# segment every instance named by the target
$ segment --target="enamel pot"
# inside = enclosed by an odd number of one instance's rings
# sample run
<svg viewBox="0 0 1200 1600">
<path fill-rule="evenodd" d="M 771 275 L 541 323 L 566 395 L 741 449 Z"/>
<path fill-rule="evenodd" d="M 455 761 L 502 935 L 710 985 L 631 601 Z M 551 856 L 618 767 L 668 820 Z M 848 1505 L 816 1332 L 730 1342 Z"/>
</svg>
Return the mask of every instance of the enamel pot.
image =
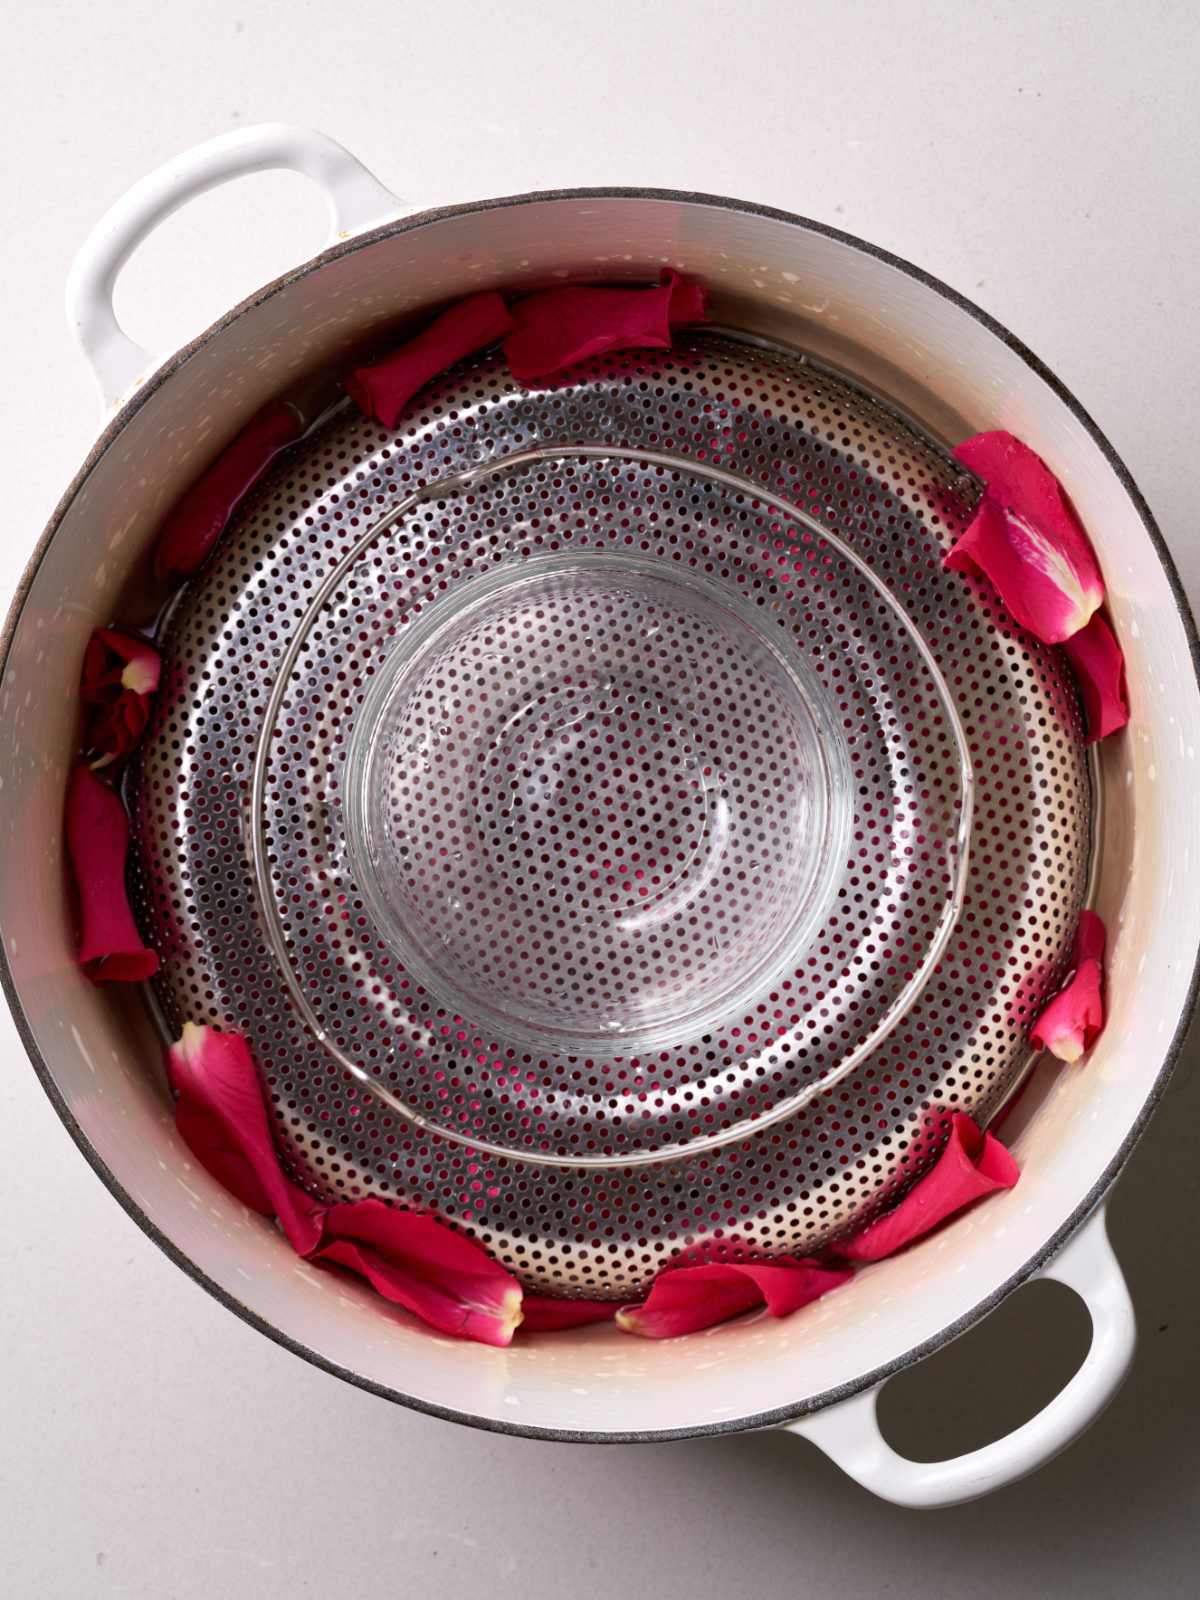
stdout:
<svg viewBox="0 0 1200 1600">
<path fill-rule="evenodd" d="M 785 212 L 713 196 L 632 189 L 544 192 L 417 212 L 408 210 L 341 147 L 315 132 L 268 124 L 215 139 L 174 160 L 137 185 L 96 227 L 69 275 L 69 318 L 104 398 L 105 427 L 58 506 L 29 563 L 3 632 L 0 700 L 10 741 L 0 798 L 0 905 L 4 987 L 35 1071 L 85 1158 L 141 1228 L 216 1298 L 281 1344 L 366 1390 L 451 1420 L 538 1438 L 593 1441 L 656 1440 L 776 1426 L 812 1440 L 872 1492 L 908 1506 L 936 1506 L 973 1498 L 1036 1468 L 1076 1437 L 1112 1397 L 1134 1353 L 1134 1311 L 1105 1234 L 1103 1202 L 1162 1094 L 1195 1004 L 1200 922 L 1200 703 L 1196 635 L 1176 573 L 1146 505 L 1115 451 L 1064 386 L 1004 328 L 931 276 L 860 240 Z M 438 1337 L 299 1262 L 269 1223 L 248 1213 L 187 1160 L 155 1062 L 159 1041 L 139 1005 L 124 1009 L 77 969 L 60 827 L 81 655 L 91 628 L 106 622 L 132 564 L 177 495 L 264 401 L 402 316 L 487 287 L 515 288 L 590 269 L 599 258 L 644 281 L 668 258 L 713 286 L 720 322 L 809 351 L 887 395 L 943 439 L 1001 427 L 1033 443 L 1065 485 L 1095 541 L 1127 663 L 1131 726 L 1101 747 L 1102 829 L 1097 907 L 1110 929 L 1110 1024 L 1084 1067 L 1038 1074 L 1004 1131 L 1022 1167 L 1022 1183 L 792 1319 L 745 1318 L 678 1344 L 636 1340 L 607 1327 L 526 1338 L 503 1351 Z M 321 254 L 254 294 L 165 361 L 136 346 L 113 315 L 113 285 L 130 252 L 177 207 L 214 185 L 267 168 L 293 168 L 319 184 L 330 201 L 330 242 Z M 876 1395 L 890 1377 L 961 1333 L 1037 1275 L 1064 1282 L 1085 1300 L 1094 1332 L 1085 1362 L 1047 1408 L 1008 1437 L 955 1460 L 915 1464 L 890 1451 L 876 1425 Z"/>
</svg>

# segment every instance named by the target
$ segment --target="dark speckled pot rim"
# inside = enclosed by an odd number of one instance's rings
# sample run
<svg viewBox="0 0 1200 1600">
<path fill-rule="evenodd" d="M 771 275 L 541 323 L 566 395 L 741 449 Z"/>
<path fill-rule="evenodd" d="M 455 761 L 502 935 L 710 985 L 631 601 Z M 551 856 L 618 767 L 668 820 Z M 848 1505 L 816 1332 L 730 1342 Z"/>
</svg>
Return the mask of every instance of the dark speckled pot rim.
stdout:
<svg viewBox="0 0 1200 1600">
<path fill-rule="evenodd" d="M 812 1414 L 877 1385 L 963 1334 L 1045 1266 L 1095 1210 L 1125 1165 L 1159 1103 L 1182 1050 L 1200 993 L 1200 950 L 1195 955 L 1184 1007 L 1158 1074 L 1118 1150 L 1074 1212 L 1013 1275 L 953 1323 L 895 1359 L 837 1387 L 763 1412 L 685 1427 L 607 1432 L 527 1426 L 457 1411 L 363 1377 L 283 1333 L 206 1275 L 148 1218 L 97 1153 L 67 1106 L 35 1041 L 4 950 L 0 946 L 0 979 L 22 1040 L 45 1091 L 76 1145 L 118 1203 L 179 1268 L 241 1319 L 289 1351 L 365 1391 L 443 1419 L 506 1434 L 562 1442 L 609 1443 L 656 1442 L 739 1432 L 784 1424 Z M 24 604 L 50 542 L 90 472 L 147 400 L 196 354 L 250 310 L 333 261 L 387 238 L 452 218 L 542 201 L 629 199 L 692 204 L 771 220 L 834 240 L 890 266 L 935 293 L 994 335 L 1046 384 L 1093 440 L 1134 506 L 1167 577 L 1188 641 L 1193 668 L 1200 684 L 1200 642 L 1178 572 L 1143 495 L 1108 439 L 1064 385 L 1025 345 L 986 312 L 930 274 L 887 251 L 836 228 L 777 209 L 714 195 L 647 188 L 604 187 L 545 191 L 427 210 L 406 216 L 334 246 L 255 292 L 163 363 L 112 417 L 58 504 L 24 572 L 0 638 L 1 679 Z"/>
</svg>

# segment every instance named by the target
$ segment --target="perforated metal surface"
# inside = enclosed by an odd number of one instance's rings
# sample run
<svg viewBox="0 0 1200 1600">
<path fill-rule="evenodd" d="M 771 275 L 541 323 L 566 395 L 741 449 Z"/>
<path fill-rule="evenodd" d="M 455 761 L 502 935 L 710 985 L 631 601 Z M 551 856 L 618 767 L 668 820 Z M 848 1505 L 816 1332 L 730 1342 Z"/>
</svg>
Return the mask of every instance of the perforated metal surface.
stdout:
<svg viewBox="0 0 1200 1600">
<path fill-rule="evenodd" d="M 444 380 L 396 436 L 349 414 L 333 419 L 266 483 L 171 623 L 163 709 L 146 745 L 135 802 L 144 916 L 164 959 L 161 994 L 171 1021 L 200 1016 L 247 1033 L 272 1093 L 281 1141 L 301 1178 L 329 1194 L 376 1193 L 437 1209 L 542 1288 L 629 1295 L 665 1261 L 694 1251 L 810 1250 L 859 1219 L 921 1165 L 952 1107 L 987 1117 L 1024 1064 L 1027 1021 L 1058 974 L 1086 881 L 1088 790 L 1074 691 L 1054 658 L 1006 623 L 986 592 L 940 571 L 939 554 L 969 513 L 977 486 L 876 402 L 798 360 L 707 335 L 670 354 L 599 361 L 556 390 L 526 394 L 491 360 Z M 417 508 L 348 573 L 345 594 L 320 612 L 288 680 L 264 815 L 293 970 L 356 1059 L 432 1120 L 518 1152 L 486 1155 L 405 1121 L 351 1081 L 299 1019 L 255 912 L 245 824 L 256 741 L 282 655 L 321 584 L 365 532 L 416 488 L 521 450 L 580 441 L 613 453 L 505 470 Z M 894 1034 L 849 1075 L 781 1122 L 742 1134 L 808 1076 L 816 1086 L 896 994 L 946 900 L 956 795 L 953 744 L 928 679 L 883 611 L 853 615 L 835 570 L 806 564 L 823 527 L 841 535 L 901 597 L 949 680 L 980 788 L 963 914 L 932 980 Z M 689 940 L 691 889 L 626 965 L 612 926 L 671 889 L 722 798 L 745 824 L 719 862 L 734 875 L 763 868 L 749 895 L 720 894 L 726 915 L 714 944 Z M 640 449 L 717 464 L 802 506 L 813 527 L 788 528 L 752 506 L 739 521 L 723 487 L 628 458 Z M 342 841 L 340 779 L 362 721 L 346 708 L 374 692 L 372 772 L 358 843 Z M 532 581 L 534 622 L 557 630 L 552 677 L 499 739 L 529 619 Z M 455 915 L 478 898 L 467 859 L 434 882 L 440 816 L 470 820 L 488 861 L 488 916 Z M 449 706 L 418 646 L 430 616 L 479 713 Z M 937 828 L 914 875 L 896 880 L 896 839 L 912 834 L 913 792 Z M 621 1158 L 708 1137 L 724 1125 L 736 1140 L 642 1167 Z M 646 1000 L 643 957 L 654 940 L 671 981 L 658 1009 Z M 550 780 L 566 727 L 587 782 Z M 708 684 L 749 687 L 743 702 L 703 715 Z M 546 1144 L 604 1166 L 548 1166 L 526 1159 Z M 568 832 L 588 864 L 545 849 L 552 826 Z M 589 1046 L 540 1054 L 529 1042 L 540 1030 L 564 1047 L 575 1029 Z M 607 735 L 640 725 L 632 769 Z M 705 1032 L 680 1046 L 655 1032 L 686 1033 L 713 994 Z M 409 967 L 449 950 L 425 994 Z M 376 879 L 361 908 L 342 896 L 356 873 Z M 815 836 L 849 849 L 794 849 L 798 820 Z M 446 794 L 412 786 L 413 759 Z M 793 916 L 811 876 L 811 927 Z M 398 924 L 378 939 L 380 893 Z M 923 890 L 924 904 L 895 900 L 896 883 Z M 627 860 L 601 855 L 616 825 Z M 456 623 L 462 592 L 485 597 Z M 594 649 L 596 615 L 607 614 L 604 650 Z M 837 795 L 853 796 L 843 840 Z M 700 653 L 704 672 L 671 669 Z M 618 805 L 594 804 L 606 781 Z M 746 983 L 751 950 L 765 970 Z M 636 817 L 649 790 L 661 807 Z M 620 1050 L 593 1048 L 615 1030 Z"/>
<path fill-rule="evenodd" d="M 911 1001 L 948 935 L 965 868 L 966 752 L 949 694 L 890 595 L 816 524 L 784 521 L 762 493 L 667 457 L 555 453 L 515 456 L 413 501 L 368 531 L 317 592 L 288 645 L 260 736 L 251 812 L 260 908 L 298 1009 L 344 1064 L 401 1111 L 488 1153 L 591 1165 L 661 1158 L 738 1139 L 799 1105 L 863 1055 Z M 448 571 L 468 571 L 482 526 L 492 530 L 501 557 L 429 606 L 411 555 L 432 548 Z M 788 1006 L 756 1040 L 723 1051 L 712 1042 L 782 988 Z M 786 551 L 787 583 L 763 582 Z M 450 1018 L 449 1045 L 430 1046 Z"/>
</svg>

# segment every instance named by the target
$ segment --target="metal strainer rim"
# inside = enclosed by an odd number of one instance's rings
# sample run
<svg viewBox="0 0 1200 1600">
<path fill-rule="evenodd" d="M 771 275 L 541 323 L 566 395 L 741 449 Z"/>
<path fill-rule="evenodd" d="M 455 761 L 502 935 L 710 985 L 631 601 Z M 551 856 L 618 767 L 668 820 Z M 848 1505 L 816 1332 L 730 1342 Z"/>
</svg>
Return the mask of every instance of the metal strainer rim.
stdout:
<svg viewBox="0 0 1200 1600">
<path fill-rule="evenodd" d="M 969 869 L 975 778 L 966 732 L 949 686 L 923 635 L 893 591 L 849 545 L 797 505 L 756 482 L 716 466 L 667 453 L 635 447 L 563 442 L 517 451 L 424 485 L 407 495 L 357 539 L 316 590 L 279 662 L 257 741 L 248 798 L 247 850 L 254 898 L 273 959 L 300 1019 L 319 1045 L 367 1091 L 413 1127 L 491 1158 L 570 1169 L 624 1169 L 664 1164 L 746 1139 L 788 1118 L 843 1080 L 892 1033 L 915 1003 L 937 967 L 961 914 Z M 563 458 L 625 460 L 688 473 L 755 496 L 776 511 L 808 529 L 854 567 L 898 617 L 926 667 L 946 714 L 958 755 L 961 800 L 955 837 L 956 867 L 951 890 L 923 960 L 878 1024 L 833 1070 L 766 1111 L 698 1140 L 627 1153 L 568 1155 L 545 1151 L 520 1152 L 439 1123 L 414 1109 L 360 1065 L 332 1039 L 312 1007 L 287 958 L 287 940 L 269 884 L 271 877 L 265 828 L 268 764 L 281 708 L 296 661 L 326 603 L 365 551 L 418 504 L 470 487 L 504 471 Z"/>
</svg>

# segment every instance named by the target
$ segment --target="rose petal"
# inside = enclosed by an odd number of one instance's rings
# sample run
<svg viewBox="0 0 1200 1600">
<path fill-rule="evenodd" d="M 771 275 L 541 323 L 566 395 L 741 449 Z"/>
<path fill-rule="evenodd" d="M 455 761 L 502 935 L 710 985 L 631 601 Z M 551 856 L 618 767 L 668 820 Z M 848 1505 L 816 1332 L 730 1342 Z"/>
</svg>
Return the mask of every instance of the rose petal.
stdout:
<svg viewBox="0 0 1200 1600">
<path fill-rule="evenodd" d="M 617 1302 L 535 1296 L 525 1294 L 523 1303 L 522 1333 L 562 1331 L 613 1319 L 618 1309 Z"/>
<path fill-rule="evenodd" d="M 390 428 L 395 428 L 406 404 L 426 383 L 468 355 L 497 341 L 516 326 L 501 295 L 491 291 L 474 295 L 448 308 L 420 333 L 383 360 L 357 369 L 345 381 L 345 389 L 363 413 Z"/>
<path fill-rule="evenodd" d="M 65 812 L 65 829 L 68 854 L 80 901 L 82 925 L 78 959 L 94 981 L 141 981 L 158 970 L 158 956 L 143 944 L 127 900 L 126 867 L 129 836 L 128 820 L 119 796 L 84 764 L 75 767 L 68 785 Z"/>
<path fill-rule="evenodd" d="M 663 281 L 671 290 L 668 314 L 672 328 L 702 322 L 708 319 L 710 308 L 710 297 L 706 288 L 696 280 L 686 277 L 671 268 L 663 273 Z"/>
<path fill-rule="evenodd" d="M 401 1304 L 441 1331 L 497 1345 L 508 1344 L 521 1317 L 520 1284 L 479 1246 L 431 1217 L 393 1209 L 375 1198 L 326 1206 L 284 1176 L 274 1145 L 258 1073 L 248 1047 L 242 1036 L 188 1023 L 167 1055 L 169 1077 L 177 1096 L 175 1125 L 194 1156 L 221 1184 L 253 1210 L 277 1217 L 292 1247 L 305 1258 L 354 1270 L 386 1298 Z"/>
<path fill-rule="evenodd" d="M 1123 653 L 1102 613 L 1096 613 L 1084 628 L 1065 641 L 1063 647 L 1075 673 L 1086 716 L 1088 744 L 1103 739 L 1126 724 L 1129 718 Z"/>
<path fill-rule="evenodd" d="M 1077 963 L 1088 960 L 1103 961 L 1106 945 L 1106 927 L 1101 917 L 1089 908 L 1081 911 L 1074 938 L 1072 954 L 1073 962 Z"/>
<path fill-rule="evenodd" d="M 934 1167 L 910 1189 L 895 1208 L 831 1248 L 834 1254 L 856 1263 L 873 1262 L 884 1258 L 929 1232 L 939 1223 L 988 1194 L 1015 1186 L 1020 1172 L 1010 1152 L 990 1133 L 982 1132 L 969 1116 L 958 1112 L 953 1116 L 950 1136 Z"/>
<path fill-rule="evenodd" d="M 1102 994 L 1103 982 L 1102 965 L 1106 939 L 1105 923 L 1093 912 L 1086 910 L 1081 913 L 1075 936 L 1072 957 L 1072 971 L 1063 987 L 1037 1017 L 1030 1034 L 1031 1043 L 1052 1053 L 1067 1063 L 1077 1062 L 1103 1029 L 1105 1019 Z"/>
<path fill-rule="evenodd" d="M 365 1277 L 382 1296 L 399 1304 L 444 1333 L 497 1346 L 508 1346 L 521 1319 L 522 1293 L 519 1282 L 477 1244 L 427 1215 L 392 1208 L 376 1198 L 332 1206 L 326 1214 L 323 1241 L 311 1259 L 338 1264 Z"/>
<path fill-rule="evenodd" d="M 707 297 L 701 285 L 670 270 L 660 285 L 647 288 L 564 286 L 536 292 L 516 303 L 512 310 L 518 326 L 503 344 L 512 375 L 524 384 L 549 377 L 594 356 L 612 351 L 641 348 L 667 349 L 671 347 L 673 326 L 703 319 L 707 314 Z"/>
<path fill-rule="evenodd" d="M 1031 1030 L 1031 1043 L 1050 1052 L 1068 1064 L 1077 1063 L 1103 1028 L 1102 971 L 1099 961 L 1084 961 L 1076 968 L 1069 983 L 1044 1009 Z"/>
<path fill-rule="evenodd" d="M 979 434 L 959 445 L 954 455 L 985 481 L 986 490 L 973 522 L 945 558 L 944 565 L 953 570 L 984 573 L 1016 621 L 1047 643 L 1062 643 L 1085 626 L 1103 601 L 1104 585 L 1089 541 L 1054 476 L 1034 452 L 1005 431 Z"/>
<path fill-rule="evenodd" d="M 1103 590 L 1090 584 L 1086 591 L 1078 575 L 1035 528 L 985 495 L 972 522 L 942 563 L 949 570 L 984 574 L 1016 621 L 1046 643 L 1061 643 L 1083 627 L 1103 599 Z"/>
<path fill-rule="evenodd" d="M 299 438 L 303 427 L 297 412 L 284 402 L 272 402 L 259 411 L 181 497 L 162 525 L 154 549 L 154 569 L 159 578 L 189 576 L 197 570 L 215 546 L 238 505 L 261 478 L 277 454 Z"/>
<path fill-rule="evenodd" d="M 167 1051 L 168 1078 L 176 1092 L 176 1129 L 199 1163 L 221 1184 L 255 1212 L 277 1216 L 287 1238 L 299 1255 L 307 1255 L 321 1241 L 323 1205 L 285 1177 L 278 1161 L 265 1108 L 257 1069 L 245 1040 L 238 1034 L 187 1022 L 180 1038 Z"/>
<path fill-rule="evenodd" d="M 809 1259 L 783 1259 L 767 1263 L 714 1263 L 668 1269 L 657 1277 L 645 1302 L 620 1309 L 616 1319 L 622 1330 L 648 1338 L 667 1338 L 707 1328 L 762 1305 L 774 1317 L 786 1316 L 847 1281 L 853 1274 L 847 1270 L 827 1267 Z"/>
<path fill-rule="evenodd" d="M 83 745 L 94 771 L 126 757 L 140 739 L 148 721 L 151 697 L 160 682 L 161 662 L 158 652 L 141 636 L 122 629 L 106 628 L 94 631 L 85 650 L 81 674 L 80 693 L 83 710 Z"/>
</svg>

